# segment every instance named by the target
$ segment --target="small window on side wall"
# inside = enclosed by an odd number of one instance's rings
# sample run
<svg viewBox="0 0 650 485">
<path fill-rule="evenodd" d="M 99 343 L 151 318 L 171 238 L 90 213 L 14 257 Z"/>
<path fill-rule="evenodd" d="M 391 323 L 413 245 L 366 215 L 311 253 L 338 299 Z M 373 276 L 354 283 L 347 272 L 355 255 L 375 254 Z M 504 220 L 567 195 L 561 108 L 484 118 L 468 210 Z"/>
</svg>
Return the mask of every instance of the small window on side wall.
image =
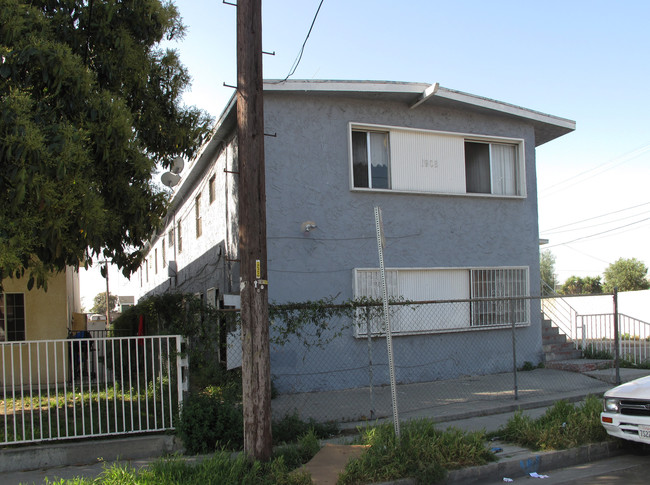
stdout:
<svg viewBox="0 0 650 485">
<path fill-rule="evenodd" d="M 390 167 L 389 144 L 389 136 L 387 132 L 360 131 L 352 131 L 352 149 L 353 179 L 354 187 L 363 188 L 390 189 Z"/>
</svg>

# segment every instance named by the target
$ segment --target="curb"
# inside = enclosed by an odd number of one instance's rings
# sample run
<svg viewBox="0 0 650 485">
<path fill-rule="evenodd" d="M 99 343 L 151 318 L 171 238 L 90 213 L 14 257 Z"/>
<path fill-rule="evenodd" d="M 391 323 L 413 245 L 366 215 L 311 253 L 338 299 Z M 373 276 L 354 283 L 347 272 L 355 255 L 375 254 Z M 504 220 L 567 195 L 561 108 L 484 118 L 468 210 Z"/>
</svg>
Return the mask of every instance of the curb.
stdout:
<svg viewBox="0 0 650 485">
<path fill-rule="evenodd" d="M 485 417 L 519 411 L 549 407 L 554 405 L 557 401 L 561 400 L 573 403 L 582 401 L 591 395 L 602 395 L 608 388 L 604 388 L 595 392 L 577 392 L 562 394 L 552 397 L 536 400 L 515 400 L 506 403 L 494 402 L 490 402 L 493 406 L 480 409 L 475 408 L 463 411 L 445 414 L 430 415 L 426 416 L 438 424 L 444 423 L 453 426 L 453 422 L 467 419 Z M 348 432 L 353 431 L 355 435 L 358 429 L 376 425 L 377 423 L 392 422 L 392 416 L 385 416 L 376 418 L 372 420 L 343 422 L 339 424 L 339 432 Z M 400 412 L 400 420 L 419 419 L 421 410 L 413 410 L 406 412 Z"/>
<path fill-rule="evenodd" d="M 41 446 L 37 445 L 6 449 L 0 449 L 0 471 L 5 472 L 18 472 L 63 466 L 94 464 L 100 461 L 134 460 L 159 457 L 164 455 L 173 453 L 182 449 L 181 442 L 172 434 L 130 437 L 126 439 L 113 439 L 73 442 L 69 441 L 55 444 L 48 443 Z"/>
<path fill-rule="evenodd" d="M 623 453 L 623 445 L 617 441 L 606 441 L 606 442 L 590 444 L 565 450 L 542 452 L 536 454 L 532 451 L 529 458 L 519 459 L 510 459 L 481 466 L 473 467 L 450 471 L 446 479 L 440 483 L 447 485 L 470 484 L 486 481 L 499 481 L 506 477 L 515 479 L 525 477 L 530 473 L 535 472 L 547 473 L 556 469 L 587 463 L 617 456 Z"/>
<path fill-rule="evenodd" d="M 527 477 L 528 473 L 537 472 L 550 473 L 554 470 L 570 466 L 574 466 L 617 456 L 624 452 L 623 445 L 618 441 L 607 441 L 602 443 L 595 443 L 565 450 L 542 452 L 536 454 L 532 451 L 528 458 L 519 458 L 509 459 L 480 466 L 471 467 L 450 471 L 445 479 L 436 483 L 440 485 L 468 485 L 487 482 L 495 482 L 500 481 L 505 477 L 511 478 L 515 480 Z M 391 481 L 373 483 L 372 485 L 417 485 L 417 480 L 410 478 L 404 478 Z"/>
</svg>

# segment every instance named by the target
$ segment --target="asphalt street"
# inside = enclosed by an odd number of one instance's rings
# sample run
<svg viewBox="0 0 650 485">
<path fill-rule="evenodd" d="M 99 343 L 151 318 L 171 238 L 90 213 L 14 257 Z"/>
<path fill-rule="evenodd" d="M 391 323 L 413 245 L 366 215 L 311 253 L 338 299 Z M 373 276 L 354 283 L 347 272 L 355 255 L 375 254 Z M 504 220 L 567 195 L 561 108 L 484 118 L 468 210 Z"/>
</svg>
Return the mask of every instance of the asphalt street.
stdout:
<svg viewBox="0 0 650 485">
<path fill-rule="evenodd" d="M 539 485 L 647 485 L 650 481 L 648 474 L 648 465 L 650 461 L 650 452 L 626 447 L 626 451 L 623 455 L 573 466 L 540 472 L 540 476 L 547 474 L 547 478 L 535 479 L 528 477 L 520 477 L 513 480 L 512 484 L 523 483 L 530 485 L 542 479 Z M 483 482 L 483 485 L 502 485 L 507 482 L 503 480 L 510 477 L 503 477 L 497 481 Z"/>
</svg>

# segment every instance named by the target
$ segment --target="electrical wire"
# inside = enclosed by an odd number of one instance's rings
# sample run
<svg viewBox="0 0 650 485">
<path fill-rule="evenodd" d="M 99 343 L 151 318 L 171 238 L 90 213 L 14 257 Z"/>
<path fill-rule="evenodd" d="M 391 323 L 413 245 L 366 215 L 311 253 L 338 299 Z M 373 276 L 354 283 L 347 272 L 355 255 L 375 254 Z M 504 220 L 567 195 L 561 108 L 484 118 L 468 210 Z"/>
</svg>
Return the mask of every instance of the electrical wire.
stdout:
<svg viewBox="0 0 650 485">
<path fill-rule="evenodd" d="M 564 180 L 539 190 L 540 198 L 544 198 L 566 189 L 576 184 L 602 174 L 605 172 L 630 161 L 640 156 L 650 150 L 650 143 L 621 156 L 592 168 L 579 173 Z M 612 165 L 599 172 L 570 184 L 563 187 L 558 187 L 575 179 L 579 179 L 584 175 L 602 168 L 611 164 Z M 550 190 L 557 187 L 557 190 Z"/>
<path fill-rule="evenodd" d="M 545 246 L 545 249 L 549 249 L 555 247 L 561 246 L 583 240 L 592 238 L 606 234 L 628 227 L 650 220 L 650 217 L 638 221 L 597 233 L 577 238 L 563 243 L 559 243 L 551 245 Z"/>
<path fill-rule="evenodd" d="M 586 222 L 603 217 L 615 214 L 650 204 L 650 202 L 647 202 L 640 204 L 621 209 L 607 213 L 585 219 L 580 220 L 558 226 L 541 231 L 539 232 L 548 233 L 568 226 L 572 226 L 579 223 Z"/>
<path fill-rule="evenodd" d="M 303 43 L 298 55 L 286 77 L 280 81 L 273 83 L 275 84 L 279 84 L 284 82 L 295 73 L 302 59 L 305 47 L 314 26 L 319 13 L 324 1 L 325 0 L 321 0 L 319 4 L 318 8 L 315 14 L 308 32 Z"/>
<path fill-rule="evenodd" d="M 610 220 L 589 225 L 585 226 L 576 227 L 572 227 L 561 230 L 548 231 L 544 231 L 545 236 L 556 234 L 569 232 L 580 231 L 596 227 L 617 223 L 644 215 L 650 213 L 650 211 L 644 211 L 639 213 L 623 217 L 620 217 L 615 220 Z"/>
</svg>

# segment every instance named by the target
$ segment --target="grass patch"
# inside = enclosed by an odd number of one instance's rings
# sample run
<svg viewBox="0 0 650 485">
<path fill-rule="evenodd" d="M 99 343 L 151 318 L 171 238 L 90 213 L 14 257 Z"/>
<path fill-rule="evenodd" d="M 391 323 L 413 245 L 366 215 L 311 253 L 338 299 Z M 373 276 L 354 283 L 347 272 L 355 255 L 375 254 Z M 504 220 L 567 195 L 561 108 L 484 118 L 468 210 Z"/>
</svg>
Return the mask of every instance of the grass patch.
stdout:
<svg viewBox="0 0 650 485">
<path fill-rule="evenodd" d="M 600 422 L 600 413 L 602 409 L 601 399 L 589 395 L 583 404 L 576 405 L 563 401 L 559 401 L 552 407 L 548 409 L 544 415 L 537 419 L 533 419 L 518 412 L 497 433 L 503 440 L 521 445 L 536 450 L 559 450 L 607 440 L 608 436 Z"/>
<path fill-rule="evenodd" d="M 311 485 L 311 479 L 308 473 L 296 469 L 311 459 L 319 448 L 318 440 L 313 433 L 307 433 L 294 445 L 282 447 L 275 452 L 272 460 L 267 463 L 248 460 L 244 454 L 235 455 L 225 450 L 218 451 L 208 458 L 196 464 L 190 463 L 178 456 L 157 460 L 147 467 L 137 470 L 126 464 L 114 464 L 108 467 L 95 479 L 77 478 L 52 482 L 46 479 L 45 483 L 49 485 L 115 485 L 119 484 L 142 485 L 234 485 L 246 484 L 255 485 Z"/>
<path fill-rule="evenodd" d="M 39 395 L 30 395 L 26 392 L 15 397 L 6 397 L 0 404 L 0 441 L 9 443 L 27 440 L 56 439 L 90 434 L 102 435 L 128 432 L 134 430 L 154 430 L 169 426 L 172 420 L 177 421 L 176 390 L 166 380 L 161 386 L 159 382 L 155 383 L 144 383 L 133 388 L 123 388 L 117 383 L 110 387 L 103 384 L 82 388 L 75 386 L 72 390 L 68 384 L 65 389 L 56 388 L 44 391 Z"/>
<path fill-rule="evenodd" d="M 396 440 L 393 424 L 389 423 L 364 430 L 359 443 L 369 445 L 368 450 L 359 459 L 351 461 L 339 479 L 340 484 L 350 484 L 376 482 L 410 477 L 415 479 L 420 483 L 432 483 L 443 479 L 449 470 L 485 464 L 496 459 L 487 448 L 485 442 L 485 434 L 481 432 L 465 432 L 451 427 L 445 431 L 437 430 L 431 420 L 423 419 L 404 422 L 401 428 L 401 440 Z"/>
<path fill-rule="evenodd" d="M 582 349 L 582 358 L 585 359 L 608 360 L 612 360 L 614 357 L 610 351 L 606 350 L 596 350 L 593 344 L 586 345 L 586 347 Z"/>
<path fill-rule="evenodd" d="M 243 416 L 240 387 L 239 383 L 234 382 L 219 386 L 209 386 L 200 391 L 192 393 L 185 402 L 178 426 L 178 433 L 189 453 L 210 453 L 218 449 L 226 449 L 238 451 L 243 449 Z M 312 433 L 318 438 L 327 438 L 339 432 L 336 423 L 321 423 L 314 420 L 303 421 L 296 412 L 272 422 L 273 445 L 296 442 L 298 438 L 308 433 Z"/>
</svg>

